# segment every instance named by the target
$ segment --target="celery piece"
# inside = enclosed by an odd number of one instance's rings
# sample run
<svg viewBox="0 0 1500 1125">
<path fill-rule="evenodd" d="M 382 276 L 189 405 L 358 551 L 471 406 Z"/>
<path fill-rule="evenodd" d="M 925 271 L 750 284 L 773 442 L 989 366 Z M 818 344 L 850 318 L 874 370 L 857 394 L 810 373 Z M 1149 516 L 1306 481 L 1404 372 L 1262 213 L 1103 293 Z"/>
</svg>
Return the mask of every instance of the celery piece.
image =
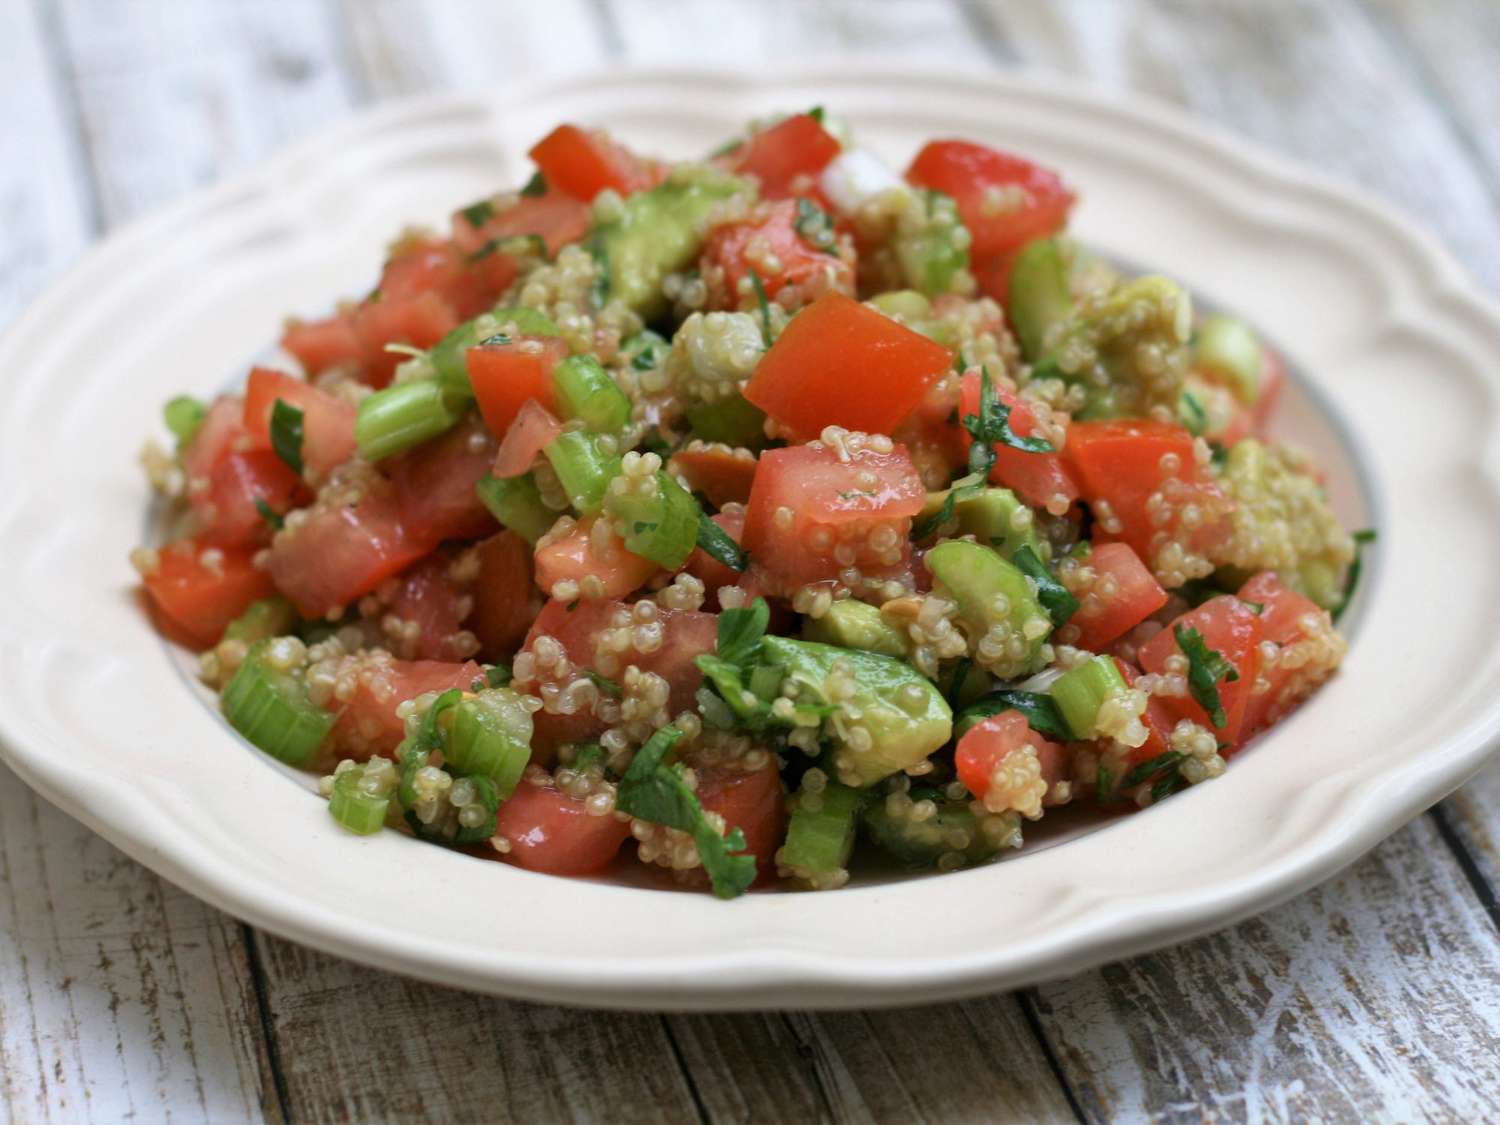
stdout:
<svg viewBox="0 0 1500 1125">
<path fill-rule="evenodd" d="M 513 793 L 531 756 L 532 716 L 522 705 L 520 696 L 507 688 L 496 688 L 466 697 L 453 708 L 451 725 L 444 738 L 444 756 L 447 767 L 454 772 L 469 776 L 485 776 L 494 783 L 499 799 L 508 799 Z"/>
<path fill-rule="evenodd" d="M 631 406 L 629 399 L 597 360 L 591 355 L 577 355 L 564 360 L 554 369 L 553 378 L 557 402 L 565 417 L 581 419 L 589 431 L 607 433 L 619 431 L 629 421 Z"/>
<path fill-rule="evenodd" d="M 1069 286 L 1067 266 L 1058 241 L 1049 238 L 1028 243 L 1017 256 L 1011 274 L 1008 307 L 1008 314 L 1026 359 L 1034 363 L 1045 354 L 1048 332 L 1072 313 L 1073 304 Z"/>
<path fill-rule="evenodd" d="M 863 792 L 829 780 L 825 787 L 815 793 L 808 790 L 805 784 L 798 794 L 791 815 L 784 845 L 778 855 L 779 864 L 795 869 L 800 876 L 811 879 L 846 868 L 855 840 L 859 816 L 865 797 Z"/>
<path fill-rule="evenodd" d="M 254 644 L 222 694 L 221 705 L 227 721 L 250 742 L 277 759 L 295 766 L 304 765 L 311 759 L 335 723 L 336 717 L 309 701 L 304 681 L 290 673 L 273 668 L 267 660 L 267 640 Z"/>
<path fill-rule="evenodd" d="M 359 405 L 355 423 L 355 436 L 360 455 L 370 461 L 383 459 L 438 436 L 450 429 L 462 418 L 466 404 L 464 400 L 450 391 L 439 380 L 419 379 L 391 385 L 364 398 Z"/>
<path fill-rule="evenodd" d="M 543 451 L 551 464 L 570 503 L 579 514 L 596 514 L 602 506 L 608 484 L 618 470 L 619 458 L 604 454 L 593 436 L 585 432 L 569 430 L 562 433 L 545 447 Z"/>
<path fill-rule="evenodd" d="M 279 594 L 253 603 L 225 628 L 223 639 L 243 641 L 248 644 L 291 632 L 297 621 L 297 616 L 290 602 Z"/>
<path fill-rule="evenodd" d="M 485 477 L 476 482 L 476 493 L 483 504 L 502 525 L 518 534 L 533 546 L 555 524 L 558 514 L 544 505 L 533 477 L 528 473 L 520 476 L 508 478 Z"/>
<path fill-rule="evenodd" d="M 1100 654 L 1071 669 L 1052 684 L 1050 693 L 1074 739 L 1095 738 L 1098 712 L 1104 702 L 1127 691 L 1128 687 L 1113 657 Z"/>
<path fill-rule="evenodd" d="M 604 498 L 604 511 L 614 521 L 628 551 L 656 562 L 670 571 L 682 566 L 697 545 L 700 510 L 693 496 L 664 471 L 658 470 L 648 482 L 631 482 L 630 489 L 619 491 L 619 483 L 608 490 Z"/>
<path fill-rule="evenodd" d="M 765 442 L 764 426 L 765 413 L 737 392 L 710 403 L 700 403 L 687 408 L 686 415 L 693 434 L 705 441 L 722 443 L 737 448 L 759 449 Z"/>
<path fill-rule="evenodd" d="M 165 423 L 176 439 L 179 450 L 189 444 L 206 418 L 208 409 L 205 403 L 191 396 L 181 395 L 173 398 L 164 405 L 163 414 Z"/>
<path fill-rule="evenodd" d="M 330 815 L 344 828 L 360 836 L 377 833 L 385 825 L 392 795 L 397 785 L 396 771 L 388 759 L 377 757 L 363 764 L 344 763 L 348 767 L 336 771 L 329 800 Z"/>
</svg>

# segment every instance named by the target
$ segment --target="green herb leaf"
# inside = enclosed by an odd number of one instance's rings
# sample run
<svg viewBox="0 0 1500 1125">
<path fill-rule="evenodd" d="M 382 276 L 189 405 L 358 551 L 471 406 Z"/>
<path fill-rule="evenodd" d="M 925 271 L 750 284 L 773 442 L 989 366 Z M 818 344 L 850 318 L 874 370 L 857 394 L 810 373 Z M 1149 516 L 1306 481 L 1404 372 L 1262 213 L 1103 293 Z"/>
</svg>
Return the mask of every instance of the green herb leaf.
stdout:
<svg viewBox="0 0 1500 1125">
<path fill-rule="evenodd" d="M 1216 441 L 1210 441 L 1209 443 L 1211 457 L 1210 462 L 1212 469 L 1217 472 L 1222 472 L 1227 464 L 1228 448 L 1221 443 Z"/>
<path fill-rule="evenodd" d="M 797 201 L 798 216 L 794 223 L 794 229 L 804 240 L 817 249 L 830 254 L 837 243 L 832 220 L 829 214 L 812 201 L 804 197 L 799 197 Z"/>
<path fill-rule="evenodd" d="M 623 691 L 620 684 L 597 673 L 590 669 L 585 671 L 587 678 L 604 694 L 612 698 L 618 699 L 622 697 Z"/>
<path fill-rule="evenodd" d="M 720 614 L 717 629 L 716 654 L 720 659 L 742 667 L 747 665 L 758 656 L 761 642 L 769 627 L 769 608 L 764 598 L 757 597 L 750 607 L 725 610 Z"/>
<path fill-rule="evenodd" d="M 1055 577 L 1030 546 L 1022 546 L 1015 551 L 1012 557 L 1013 564 L 1036 583 L 1038 600 L 1052 620 L 1055 627 L 1062 627 L 1079 608 L 1079 602 Z"/>
<path fill-rule="evenodd" d="M 582 771 L 596 764 L 603 766 L 608 756 L 601 745 L 597 743 L 587 743 L 576 747 L 571 768 L 577 771 Z"/>
<path fill-rule="evenodd" d="M 513 677 L 511 667 L 501 664 L 497 664 L 487 667 L 485 674 L 485 684 L 491 688 L 498 688 L 508 686 L 511 682 Z"/>
<path fill-rule="evenodd" d="M 1208 714 L 1214 727 L 1221 729 L 1226 725 L 1227 720 L 1218 689 L 1219 682 L 1236 682 L 1240 676 L 1232 664 L 1217 651 L 1208 647 L 1202 635 L 1197 629 L 1179 625 L 1174 627 L 1174 636 L 1180 649 L 1189 661 L 1188 684 L 1191 695 Z"/>
<path fill-rule="evenodd" d="M 273 449 L 279 458 L 299 476 L 303 473 L 302 448 L 303 444 L 303 411 L 278 398 L 273 407 L 270 422 L 270 436 Z"/>
<path fill-rule="evenodd" d="M 532 198 L 544 195 L 548 189 L 548 184 L 542 172 L 538 169 L 520 190 L 519 194 L 524 197 Z"/>
<path fill-rule="evenodd" d="M 1168 751 L 1156 757 L 1138 764 L 1126 774 L 1122 782 L 1123 787 L 1128 788 L 1177 770 L 1186 755 L 1177 751 Z"/>
<path fill-rule="evenodd" d="M 751 267 L 748 272 L 757 301 L 761 323 L 761 333 L 764 347 L 769 348 L 772 343 L 772 326 L 768 298 L 761 278 L 757 270 Z"/>
<path fill-rule="evenodd" d="M 1184 425 L 1193 436 L 1200 436 L 1205 432 L 1208 426 L 1208 418 L 1205 410 L 1195 395 L 1188 391 L 1183 391 L 1181 398 L 1181 406 L 1180 415 Z"/>
<path fill-rule="evenodd" d="M 412 749 L 427 751 L 439 749 L 443 743 L 442 731 L 438 724 L 438 719 L 441 713 L 456 706 L 461 702 L 464 693 L 461 689 L 453 688 L 441 693 L 429 707 L 416 733 L 410 740 Z"/>
<path fill-rule="evenodd" d="M 911 542 L 920 542 L 932 536 L 953 519 L 958 490 L 953 489 L 948 492 L 941 507 L 928 516 L 913 521 L 909 536 Z"/>
<path fill-rule="evenodd" d="M 590 301 L 595 309 L 603 309 L 611 296 L 611 286 L 610 267 L 608 250 L 602 238 L 595 237 L 588 248 L 595 264 L 595 276 L 590 287 Z"/>
<path fill-rule="evenodd" d="M 1096 776 L 1096 798 L 1102 799 L 1113 793 L 1113 774 L 1108 768 L 1101 764 L 1098 768 Z"/>
<path fill-rule="evenodd" d="M 269 505 L 264 499 L 257 497 L 254 502 L 258 512 L 264 521 L 274 529 L 279 531 L 284 525 L 284 518 L 273 509 Z"/>
<path fill-rule="evenodd" d="M 502 333 L 496 333 L 480 341 L 480 346 L 503 347 L 511 344 L 512 339 L 509 335 Z"/>
<path fill-rule="evenodd" d="M 1364 547 L 1377 539 L 1376 529 L 1362 529 L 1351 534 L 1355 544 L 1355 553 L 1347 573 L 1344 590 L 1337 605 L 1331 610 L 1331 619 L 1336 625 L 1352 602 L 1362 573 Z"/>
<path fill-rule="evenodd" d="M 460 213 L 469 225 L 476 230 L 482 227 L 496 212 L 492 202 L 488 199 L 483 199 L 462 209 Z"/>
<path fill-rule="evenodd" d="M 730 899 L 744 893 L 757 875 L 756 860 L 752 855 L 731 855 L 746 850 L 746 842 L 742 831 L 735 827 L 722 837 L 709 822 L 697 797 L 682 779 L 681 765 L 666 766 L 665 759 L 681 736 L 681 731 L 671 726 L 657 731 L 638 751 L 618 785 L 617 807 L 633 817 L 689 833 L 693 838 L 716 897 Z"/>
<path fill-rule="evenodd" d="M 710 557 L 737 572 L 743 572 L 749 565 L 749 556 L 726 532 L 705 513 L 700 511 L 697 538 L 697 544 Z"/>
<path fill-rule="evenodd" d="M 807 112 L 807 116 L 811 117 L 815 122 L 821 126 L 824 121 L 825 111 L 823 106 L 819 105 L 815 105 Z"/>
<path fill-rule="evenodd" d="M 955 699 L 965 683 L 973 666 L 971 657 L 965 656 L 956 661 L 950 673 L 946 688 L 940 689 L 945 698 L 951 702 Z"/>
<path fill-rule="evenodd" d="M 1010 425 L 1011 407 L 1002 401 L 985 367 L 981 367 L 980 411 L 978 415 L 966 415 L 960 420 L 972 437 L 968 465 L 970 471 L 986 479 L 996 459 L 994 446 L 998 444 L 1030 453 L 1054 452 L 1054 447 L 1044 439 L 1016 435 Z"/>
<path fill-rule="evenodd" d="M 1068 742 L 1073 737 L 1060 711 L 1050 694 L 1007 689 L 989 693 L 954 717 L 955 727 L 967 720 L 981 720 L 1011 709 L 1021 712 L 1032 729 L 1045 738 Z"/>
</svg>

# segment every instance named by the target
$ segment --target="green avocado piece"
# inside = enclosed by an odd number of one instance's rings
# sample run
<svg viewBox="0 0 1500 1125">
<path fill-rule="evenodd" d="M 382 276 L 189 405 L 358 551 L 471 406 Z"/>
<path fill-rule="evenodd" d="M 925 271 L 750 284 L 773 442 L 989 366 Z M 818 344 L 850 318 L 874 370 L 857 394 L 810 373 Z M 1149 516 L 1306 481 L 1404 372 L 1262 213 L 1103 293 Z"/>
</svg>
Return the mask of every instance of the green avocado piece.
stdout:
<svg viewBox="0 0 1500 1125">
<path fill-rule="evenodd" d="M 954 599 L 973 636 L 983 637 L 997 626 L 1003 626 L 1020 645 L 1007 645 L 1005 653 L 979 662 L 1002 679 L 1034 671 L 1038 654 L 1052 626 L 1025 574 L 990 548 L 965 540 L 948 540 L 931 549 L 925 557 L 938 589 Z M 996 595 L 1002 595 L 1008 604 L 1004 615 L 995 613 Z M 1046 624 L 1046 629 L 1030 625 L 1034 620 Z"/>
<path fill-rule="evenodd" d="M 1073 311 L 1067 264 L 1058 240 L 1049 238 L 1028 243 L 1018 254 L 1012 270 L 1007 307 L 1008 314 L 1025 358 L 1034 364 L 1045 355 L 1048 332 L 1068 318 Z"/>
<path fill-rule="evenodd" d="M 692 264 L 702 249 L 702 227 L 713 206 L 739 192 L 750 192 L 750 186 L 742 179 L 705 167 L 695 175 L 672 179 L 648 191 L 635 193 L 624 200 L 621 217 L 595 227 L 588 242 L 608 273 L 608 298 L 617 299 L 649 320 L 665 311 L 667 303 L 660 287 L 667 274 Z"/>
<path fill-rule="evenodd" d="M 1014 813 L 1001 816 L 985 816 L 984 821 L 996 826 L 988 831 L 967 802 L 944 800 L 932 793 L 937 814 L 920 821 L 893 815 L 886 800 L 877 799 L 865 806 L 863 824 L 870 838 L 883 850 L 908 867 L 933 867 L 944 854 L 952 853 L 961 857 L 965 866 L 981 863 L 992 858 L 1005 848 L 1018 846 L 1020 841 L 1019 818 Z M 916 791 L 911 796 L 921 798 L 921 791 Z"/>
<path fill-rule="evenodd" d="M 841 783 L 857 788 L 865 787 L 922 761 L 949 741 L 952 727 L 952 710 L 934 686 L 906 661 L 873 653 L 768 635 L 762 642 L 763 659 L 783 676 L 783 689 L 794 685 L 799 702 L 809 698 L 832 711 L 824 723 L 824 732 L 834 746 L 833 764 Z M 837 664 L 846 665 L 854 694 L 836 704 L 828 695 L 828 682 Z M 851 744 L 852 730 L 867 731 L 871 742 L 866 748 Z M 846 717 L 855 711 L 859 716 L 857 723 Z"/>
<path fill-rule="evenodd" d="M 1259 396 L 1263 356 L 1260 342 L 1254 331 L 1241 320 L 1222 314 L 1213 314 L 1206 317 L 1197 328 L 1192 347 L 1194 369 L 1216 376 L 1228 385 L 1243 404 L 1253 407 Z"/>
<path fill-rule="evenodd" d="M 1045 557 L 1033 519 L 1018 530 L 1013 521 L 1016 511 L 1027 508 L 1010 489 L 990 487 L 956 500 L 954 511 L 962 534 L 973 534 L 979 542 L 995 548 L 1007 561 L 1023 546 L 1030 547 L 1040 558 Z"/>
<path fill-rule="evenodd" d="M 803 629 L 803 637 L 810 641 L 905 659 L 909 650 L 907 640 L 900 630 L 886 622 L 877 608 L 864 602 L 849 599 L 834 602 L 822 618 L 806 618 Z"/>
</svg>

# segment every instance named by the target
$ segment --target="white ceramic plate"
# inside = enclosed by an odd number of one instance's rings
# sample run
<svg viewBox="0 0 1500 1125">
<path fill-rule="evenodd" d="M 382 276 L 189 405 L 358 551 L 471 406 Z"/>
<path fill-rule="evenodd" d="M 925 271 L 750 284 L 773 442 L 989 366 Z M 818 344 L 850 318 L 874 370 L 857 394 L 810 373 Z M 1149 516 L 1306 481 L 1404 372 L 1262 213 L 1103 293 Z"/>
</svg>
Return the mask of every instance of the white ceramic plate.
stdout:
<svg viewBox="0 0 1500 1125">
<path fill-rule="evenodd" d="M 215 905 L 283 936 L 372 964 L 464 987 L 544 1000 L 626 1007 L 858 1006 L 930 1000 L 1034 982 L 1220 927 L 1322 880 L 1456 786 L 1481 764 L 1500 727 L 1500 657 L 1493 642 L 1500 542 L 1493 439 L 1500 315 L 1445 253 L 1381 205 L 1208 130 L 1168 108 L 1017 77 L 956 77 L 881 67 L 794 69 L 776 78 L 650 70 L 391 105 L 301 145 L 233 183 L 195 196 L 111 238 L 29 310 L 0 342 L 0 589 L 0 724 L 6 760 L 42 793 L 142 862 Z M 412 218 L 438 221 L 461 203 L 526 176 L 525 145 L 561 119 L 607 125 L 633 145 L 679 157 L 703 152 L 755 114 L 820 103 L 847 115 L 864 141 L 900 164 L 929 136 L 961 135 L 1021 151 L 1062 170 L 1083 193 L 1074 229 L 1098 248 L 1175 276 L 1260 325 L 1306 375 L 1284 404 L 1278 426 L 1319 452 L 1342 516 L 1381 531 L 1351 624 L 1355 642 L 1342 674 L 1311 703 L 1232 763 L 1226 778 L 1067 842 L 962 874 L 856 886 L 829 894 L 755 894 L 727 904 L 702 895 L 541 876 L 427 847 L 392 832 L 367 840 L 341 833 L 318 800 L 228 731 L 151 629 L 135 598 L 126 553 L 143 536 L 148 494 L 133 459 L 171 393 L 212 391 L 237 378 L 291 310 L 312 314 L 369 284 L 386 239 Z"/>
</svg>

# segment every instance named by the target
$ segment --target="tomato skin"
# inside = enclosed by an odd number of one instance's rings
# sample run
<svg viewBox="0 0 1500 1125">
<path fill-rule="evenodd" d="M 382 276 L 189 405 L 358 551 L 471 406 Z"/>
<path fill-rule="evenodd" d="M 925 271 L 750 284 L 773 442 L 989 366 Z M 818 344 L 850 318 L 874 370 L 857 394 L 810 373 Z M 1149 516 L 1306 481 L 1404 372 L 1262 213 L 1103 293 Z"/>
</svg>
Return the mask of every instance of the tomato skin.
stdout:
<svg viewBox="0 0 1500 1125">
<path fill-rule="evenodd" d="M 1127 542 L 1142 560 L 1155 569 L 1156 537 L 1176 531 L 1175 523 L 1162 527 L 1153 522 L 1148 500 L 1173 478 L 1185 492 L 1183 506 L 1190 500 L 1198 506 L 1201 522 L 1186 538 L 1193 549 L 1203 550 L 1215 544 L 1224 531 L 1224 519 L 1232 505 L 1208 470 L 1196 461 L 1193 437 L 1180 425 L 1142 420 L 1072 422 L 1063 456 L 1080 484 L 1084 498 L 1093 506 L 1106 501 L 1122 527 L 1117 535 L 1097 529 L 1096 536 Z M 1163 456 L 1176 457 L 1179 468 L 1169 473 L 1160 466 Z"/>
<path fill-rule="evenodd" d="M 514 532 L 504 530 L 478 543 L 479 573 L 473 589 L 474 605 L 468 626 L 480 640 L 482 656 L 492 661 L 508 659 L 521 644 L 540 604 L 533 583 L 533 561 L 531 547 Z"/>
<path fill-rule="evenodd" d="M 974 797 L 983 800 L 988 793 L 995 768 L 1008 754 L 1029 744 L 1036 754 L 1049 796 L 1043 798 L 1043 804 L 1053 804 L 1050 794 L 1054 786 L 1066 777 L 1070 757 L 1065 748 L 1044 738 L 1032 729 L 1023 714 L 1016 710 L 1007 710 L 987 718 L 969 729 L 960 739 L 955 750 L 955 764 L 959 779 Z"/>
<path fill-rule="evenodd" d="M 392 488 L 371 483 L 355 506 L 314 504 L 295 528 L 290 526 L 272 540 L 269 569 L 278 589 L 292 601 L 304 618 L 317 619 L 356 600 L 428 553 L 435 543 L 410 537 L 401 526 L 399 508 Z"/>
<path fill-rule="evenodd" d="M 797 114 L 785 118 L 771 127 L 755 133 L 729 157 L 735 171 L 756 176 L 759 181 L 761 198 L 777 199 L 796 194 L 807 194 L 812 186 L 798 193 L 796 181 L 803 177 L 813 180 L 841 151 L 840 143 L 809 114 Z"/>
<path fill-rule="evenodd" d="M 746 511 L 743 542 L 752 559 L 755 574 L 773 591 L 787 596 L 807 583 L 836 579 L 847 566 L 857 567 L 867 576 L 895 576 L 907 570 L 910 560 L 909 532 L 912 518 L 921 511 L 927 494 L 905 448 L 895 444 L 889 454 L 862 449 L 843 461 L 834 449 L 818 443 L 767 450 L 761 456 Z M 791 509 L 791 523 L 777 523 L 777 512 L 783 508 Z M 850 562 L 840 562 L 837 554 L 851 548 Z"/>
<path fill-rule="evenodd" d="M 756 458 L 721 445 L 707 446 L 697 449 L 691 445 L 671 455 L 669 462 L 670 470 L 684 479 L 692 491 L 703 493 L 711 504 L 720 508 L 727 504 L 743 504 L 748 500 L 758 463 Z"/>
<path fill-rule="evenodd" d="M 539 786 L 523 780 L 510 798 L 500 804 L 495 832 L 509 841 L 511 849 L 501 858 L 528 870 L 557 875 L 584 875 L 609 866 L 630 834 L 629 822 L 607 815 L 591 815 L 584 802 L 549 786 Z"/>
<path fill-rule="evenodd" d="M 760 218 L 719 225 L 712 230 L 699 263 L 704 279 L 713 279 L 709 289 L 712 308 L 739 309 L 745 297 L 753 292 L 750 270 L 755 269 L 767 297 L 773 299 L 784 288 L 823 287 L 845 293 L 854 292 L 854 267 L 848 256 L 825 252 L 807 242 L 797 231 L 798 207 L 796 202 L 787 198 L 752 213 Z M 771 254 L 781 265 L 773 271 L 751 261 Z M 756 244 L 754 255 L 749 248 Z"/>
<path fill-rule="evenodd" d="M 519 476 L 529 471 L 542 449 L 561 433 L 561 423 L 543 406 L 533 399 L 525 403 L 507 431 L 498 448 L 492 470 L 494 477 L 505 478 Z"/>
<path fill-rule="evenodd" d="M 471 661 L 459 663 L 425 660 L 391 660 L 384 668 L 380 678 L 390 689 L 377 688 L 364 677 L 356 677 L 354 692 L 346 702 L 332 695 L 324 707 L 340 715 L 330 735 L 328 748 L 340 756 L 363 760 L 375 755 L 393 757 L 405 735 L 405 723 L 395 712 L 400 703 L 428 692 L 440 692 L 451 689 L 470 690 L 475 680 L 483 677 L 481 666 Z"/>
<path fill-rule="evenodd" d="M 1070 505 L 1079 498 L 1080 490 L 1062 455 L 1058 453 L 1033 453 L 996 443 L 995 462 L 988 478 L 990 482 L 1012 489 L 1024 502 L 1033 507 L 1046 508 L 1053 499 L 1060 496 Z M 1037 424 L 1031 408 L 1005 388 L 996 387 L 996 393 L 1001 402 L 1010 408 L 1009 422 L 1012 430 L 1019 437 L 1031 437 L 1035 432 Z M 959 406 L 960 418 L 979 414 L 982 378 L 978 372 L 968 372 L 962 379 Z"/>
<path fill-rule="evenodd" d="M 270 539 L 271 526 L 257 506 L 257 501 L 263 503 L 276 515 L 285 515 L 307 491 L 301 480 L 273 451 L 252 450 L 244 453 L 232 453 L 221 460 L 211 476 L 207 510 L 213 514 L 202 535 L 206 540 L 219 545 L 234 546 L 254 546 Z"/>
<path fill-rule="evenodd" d="M 616 537 L 610 536 L 615 549 L 611 557 L 600 557 L 593 549 L 593 526 L 600 517 L 590 516 L 580 520 L 569 534 L 540 542 L 535 551 L 536 583 L 545 592 L 550 593 L 560 581 L 570 580 L 581 585 L 589 578 L 597 578 L 602 584 L 602 597 L 608 599 L 621 597 L 639 588 L 659 570 L 657 563 L 627 551 Z"/>
<path fill-rule="evenodd" d="M 478 229 L 472 226 L 462 211 L 455 213 L 452 222 L 453 243 L 462 254 L 471 257 L 481 251 L 492 240 L 501 240 L 535 234 L 545 241 L 549 257 L 554 257 L 562 247 L 580 240 L 587 232 L 591 214 L 588 204 L 560 191 L 548 191 L 539 196 L 522 196 L 510 207 L 491 216 Z M 503 262 L 513 280 L 517 269 L 514 258 L 502 252 L 484 254 L 476 263 L 480 268 L 491 262 Z M 506 286 L 502 285 L 494 291 L 496 296 Z"/>
<path fill-rule="evenodd" d="M 406 532 L 424 540 L 473 539 L 497 530 L 495 519 L 479 499 L 474 485 L 489 472 L 499 444 L 479 421 L 471 417 L 434 441 L 430 441 L 398 457 L 389 473 L 396 491 L 401 523 Z"/>
<path fill-rule="evenodd" d="M 551 411 L 556 409 L 553 373 L 556 366 L 569 356 L 567 345 L 556 337 L 518 335 L 507 344 L 484 344 L 468 349 L 466 359 L 469 376 L 482 417 L 492 433 L 498 436 L 504 436 L 530 399 Z"/>
<path fill-rule="evenodd" d="M 244 427 L 244 401 L 236 396 L 223 395 L 217 398 L 211 403 L 204 419 L 192 439 L 182 451 L 181 461 L 185 476 L 189 484 L 188 496 L 196 505 L 207 496 L 206 486 L 219 463 L 232 452 L 249 444 Z M 194 487 L 194 481 L 202 481 L 204 485 Z"/>
<path fill-rule="evenodd" d="M 386 612 L 403 622 L 417 625 L 419 631 L 414 639 L 404 637 L 387 639 L 386 647 L 406 659 L 421 660 L 452 660 L 456 657 L 467 657 L 470 652 L 454 650 L 454 640 L 471 608 L 471 600 L 464 589 L 451 577 L 452 555 L 438 550 L 403 572 Z"/>
<path fill-rule="evenodd" d="M 304 466 L 318 473 L 326 473 L 349 459 L 355 452 L 354 422 L 357 410 L 352 404 L 293 376 L 267 368 L 254 368 L 247 381 L 243 423 L 253 448 L 271 451 L 271 419 L 275 403 L 279 400 L 302 411 L 303 439 L 301 453 Z"/>
<path fill-rule="evenodd" d="M 948 350 L 841 293 L 828 293 L 796 314 L 760 361 L 743 394 L 794 434 L 813 439 L 829 424 L 871 433 L 889 433 L 921 400 L 928 387 L 948 370 L 952 360 Z"/>
<path fill-rule="evenodd" d="M 341 312 L 327 318 L 313 321 L 294 321 L 288 324 L 281 339 L 281 346 L 296 357 L 310 377 L 338 365 L 357 363 L 360 357 L 360 347 L 351 313 Z"/>
<path fill-rule="evenodd" d="M 1306 641 L 1313 632 L 1332 631 L 1332 624 L 1326 611 L 1311 600 L 1285 587 L 1275 573 L 1268 571 L 1255 575 L 1243 585 L 1237 596 L 1243 601 L 1262 606 L 1259 618 L 1266 639 L 1282 647 Z M 1278 660 L 1265 665 L 1260 673 L 1269 685 L 1265 692 L 1252 695 L 1247 706 L 1243 727 L 1246 737 L 1273 724 L 1303 700 L 1332 669 L 1325 664 L 1315 668 L 1303 663 L 1295 670 L 1283 667 Z"/>
<path fill-rule="evenodd" d="M 586 131 L 570 124 L 559 126 L 531 148 L 528 154 L 539 167 L 549 186 L 585 202 L 592 201 L 601 190 L 613 189 L 623 197 L 652 186 L 657 178 L 651 166 L 615 142 L 601 131 Z"/>
<path fill-rule="evenodd" d="M 1237 745 L 1247 733 L 1244 723 L 1247 708 L 1261 664 L 1260 642 L 1265 635 L 1259 617 L 1238 598 L 1226 595 L 1214 598 L 1180 616 L 1143 646 L 1139 650 L 1140 665 L 1145 671 L 1160 674 L 1165 672 L 1167 658 L 1180 653 L 1174 631 L 1178 626 L 1199 630 L 1208 648 L 1215 650 L 1234 666 L 1239 678 L 1235 681 L 1219 680 L 1217 687 L 1226 722 L 1222 728 L 1215 727 L 1206 712 L 1191 696 L 1161 698 L 1168 710 L 1180 717 L 1191 719 L 1213 732 L 1221 743 Z"/>
<path fill-rule="evenodd" d="M 276 592 L 268 574 L 253 565 L 254 549 L 216 546 L 196 539 L 184 539 L 160 548 L 156 570 L 142 579 L 148 596 L 174 632 L 196 648 L 207 649 L 219 641 L 226 626 L 253 602 Z M 216 551 L 220 560 L 211 567 L 201 560 L 206 550 Z"/>
<path fill-rule="evenodd" d="M 971 255 L 976 262 L 1013 252 L 1028 242 L 1049 236 L 1065 226 L 1074 197 L 1056 174 L 1022 158 L 975 143 L 957 140 L 935 140 L 922 147 L 905 174 L 910 183 L 944 192 L 955 199 L 961 219 L 972 236 Z M 986 214 L 985 198 L 987 189 L 1018 187 L 1028 196 L 1026 204 L 1018 209 Z"/>
<path fill-rule="evenodd" d="M 1067 624 L 1078 629 L 1078 637 L 1072 643 L 1081 648 L 1099 651 L 1160 609 L 1166 603 L 1168 596 L 1132 548 L 1126 543 L 1103 543 L 1094 546 L 1081 563 L 1096 571 L 1095 589 L 1084 597 L 1081 606 Z M 1106 598 L 1098 591 L 1098 585 L 1107 578 L 1113 580 L 1115 592 Z"/>
<path fill-rule="evenodd" d="M 378 389 L 389 384 L 396 368 L 405 357 L 385 350 L 388 343 L 403 343 L 419 349 L 430 348 L 459 324 L 460 318 L 451 305 L 437 292 L 428 291 L 408 297 L 381 295 L 380 299 L 360 305 L 354 314 L 355 329 L 360 341 L 361 361 L 366 382 Z"/>
<path fill-rule="evenodd" d="M 698 782 L 696 792 L 703 810 L 721 815 L 731 828 L 737 827 L 744 833 L 746 846 L 743 851 L 730 854 L 749 854 L 755 856 L 757 868 L 756 886 L 772 882 L 776 879 L 775 853 L 783 841 L 785 829 L 784 792 L 774 758 L 766 767 L 754 771 L 716 767 L 693 766 Z M 699 869 L 693 882 L 708 886 L 707 876 Z"/>
</svg>

